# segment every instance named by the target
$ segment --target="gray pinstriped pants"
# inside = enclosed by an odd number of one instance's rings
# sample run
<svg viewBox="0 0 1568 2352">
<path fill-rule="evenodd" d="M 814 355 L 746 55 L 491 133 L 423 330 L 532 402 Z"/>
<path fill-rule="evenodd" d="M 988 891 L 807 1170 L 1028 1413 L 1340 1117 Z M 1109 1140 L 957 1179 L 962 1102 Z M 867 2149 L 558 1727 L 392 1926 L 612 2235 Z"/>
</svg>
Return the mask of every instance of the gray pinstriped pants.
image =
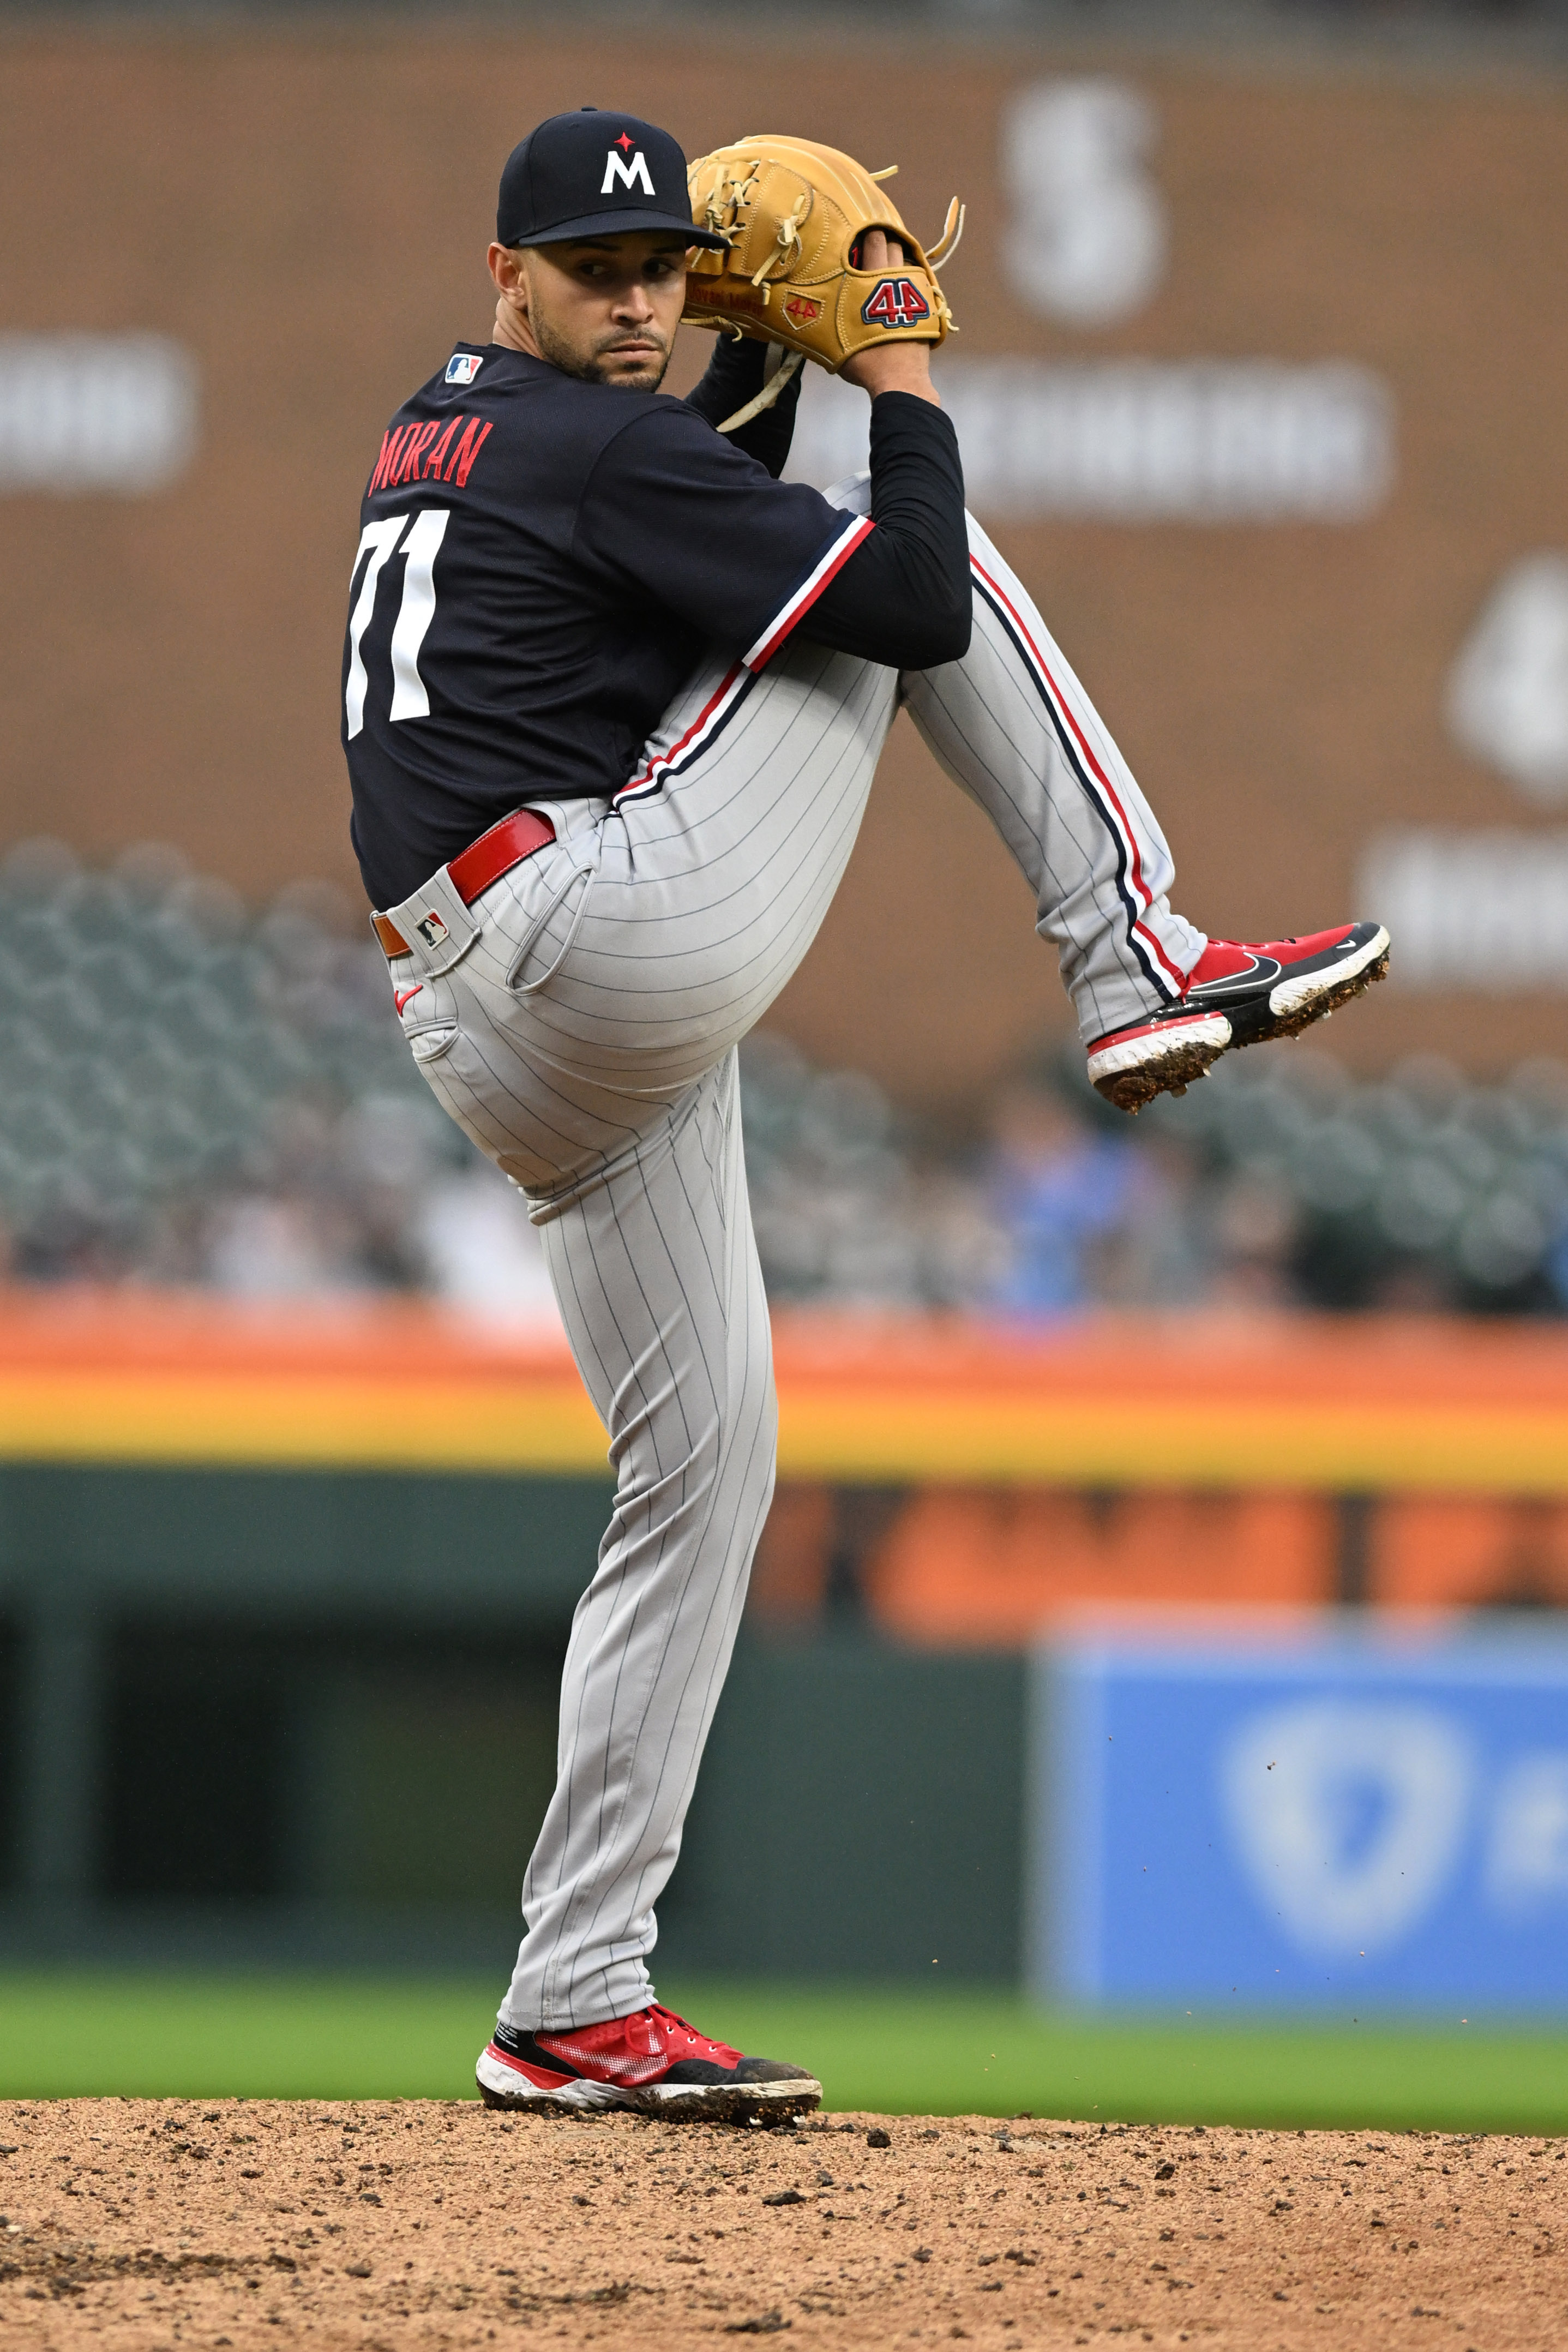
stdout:
<svg viewBox="0 0 1568 2352">
<path fill-rule="evenodd" d="M 1205 940 L 1166 905 L 1172 862 L 1144 798 L 1022 589 L 973 524 L 975 630 L 963 662 L 907 677 L 800 642 L 786 646 L 758 679 L 717 663 L 684 688 L 618 802 L 544 803 L 559 837 L 465 908 L 444 872 L 390 915 L 416 949 L 401 1017 L 413 1054 L 445 1109 L 528 1197 L 579 1368 L 608 1433 L 617 1495 L 595 1573 L 578 1606 L 563 1675 L 556 1789 L 523 1883 L 526 1933 L 501 2018 L 522 2029 L 562 2030 L 628 2013 L 649 2000 L 655 1902 L 671 1873 L 773 1486 L 777 1420 L 768 1323 L 745 1181 L 735 1047 L 770 1005 L 811 944 L 852 850 L 883 743 L 902 698 L 946 771 L 986 809 L 1037 894 L 1039 931 L 1055 941 L 1085 1035 L 1098 1036 L 1174 995 Z M 415 926 L 434 910 L 446 935 L 430 949 Z M 864 479 L 835 495 L 863 510 Z"/>
</svg>

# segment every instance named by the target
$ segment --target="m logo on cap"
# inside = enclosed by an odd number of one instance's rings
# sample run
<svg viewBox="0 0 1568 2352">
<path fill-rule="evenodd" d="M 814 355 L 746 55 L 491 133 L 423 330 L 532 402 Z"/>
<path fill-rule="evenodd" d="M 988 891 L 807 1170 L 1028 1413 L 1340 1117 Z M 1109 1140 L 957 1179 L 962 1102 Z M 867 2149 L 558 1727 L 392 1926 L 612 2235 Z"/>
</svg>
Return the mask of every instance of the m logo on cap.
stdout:
<svg viewBox="0 0 1568 2352">
<path fill-rule="evenodd" d="M 694 222 L 686 185 L 686 160 L 677 142 L 667 132 L 637 118 L 586 109 L 548 118 L 514 148 L 503 170 L 497 205 L 497 239 L 511 248 L 579 240 L 619 228 L 679 233 L 680 243 L 727 251 L 727 236 Z"/>
<path fill-rule="evenodd" d="M 601 194 L 611 194 L 617 181 L 628 190 L 639 186 L 652 199 L 655 193 L 643 151 L 639 147 L 630 163 L 612 147 L 608 151 L 604 175 L 601 190 Z"/>
</svg>

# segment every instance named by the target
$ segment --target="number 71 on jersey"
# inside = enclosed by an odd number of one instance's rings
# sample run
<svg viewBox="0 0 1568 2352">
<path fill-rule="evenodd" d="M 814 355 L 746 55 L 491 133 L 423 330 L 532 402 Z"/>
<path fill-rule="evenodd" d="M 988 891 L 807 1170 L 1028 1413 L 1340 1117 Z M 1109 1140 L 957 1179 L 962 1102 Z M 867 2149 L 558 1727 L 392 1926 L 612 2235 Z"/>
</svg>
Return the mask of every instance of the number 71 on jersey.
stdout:
<svg viewBox="0 0 1568 2352">
<path fill-rule="evenodd" d="M 391 643 L 392 685 L 390 717 L 392 723 L 429 715 L 429 697 L 418 667 L 418 656 L 435 612 L 434 564 L 450 517 L 450 508 L 423 509 L 413 515 L 411 529 L 408 512 L 368 523 L 361 534 L 350 578 L 350 587 L 368 554 L 359 593 L 351 610 L 349 631 L 350 661 L 345 690 L 346 730 L 350 740 L 362 732 L 369 678 L 361 646 L 374 613 L 381 572 L 400 547 L 404 559 L 402 593 Z"/>
</svg>

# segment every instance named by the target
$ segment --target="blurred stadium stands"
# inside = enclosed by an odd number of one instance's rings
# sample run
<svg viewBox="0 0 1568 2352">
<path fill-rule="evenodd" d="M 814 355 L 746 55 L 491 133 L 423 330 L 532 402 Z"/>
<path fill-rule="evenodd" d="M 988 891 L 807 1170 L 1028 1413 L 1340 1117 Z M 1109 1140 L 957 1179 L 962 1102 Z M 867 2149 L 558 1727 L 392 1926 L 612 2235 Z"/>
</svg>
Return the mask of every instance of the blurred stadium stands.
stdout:
<svg viewBox="0 0 1568 2352">
<path fill-rule="evenodd" d="M 900 1113 L 864 1073 L 815 1069 L 784 1039 L 761 1034 L 743 1055 L 747 1160 L 760 1248 L 774 1298 L 873 1308 L 967 1307 L 1035 1319 L 1094 1307 L 1391 1307 L 1560 1315 L 1568 1304 L 1568 1067 L 1549 1059 L 1524 1062 L 1504 1086 L 1477 1086 L 1437 1055 L 1413 1057 L 1376 1082 L 1353 1080 L 1321 1049 L 1299 1046 L 1241 1055 L 1131 1125 L 1096 1101 L 1071 1055 L 1024 1072 L 956 1132 Z M 0 922 L 27 973 L 26 1013 L 0 1034 L 0 1203 L 14 1279 L 194 1284 L 246 1297 L 379 1291 L 424 1293 L 525 1319 L 551 1314 L 540 1257 L 517 1198 L 439 1112 L 407 1055 L 388 1004 L 384 963 L 330 887 L 302 882 L 257 915 L 167 847 L 132 850 L 109 870 L 86 869 L 58 843 L 18 846 L 0 866 Z"/>
</svg>

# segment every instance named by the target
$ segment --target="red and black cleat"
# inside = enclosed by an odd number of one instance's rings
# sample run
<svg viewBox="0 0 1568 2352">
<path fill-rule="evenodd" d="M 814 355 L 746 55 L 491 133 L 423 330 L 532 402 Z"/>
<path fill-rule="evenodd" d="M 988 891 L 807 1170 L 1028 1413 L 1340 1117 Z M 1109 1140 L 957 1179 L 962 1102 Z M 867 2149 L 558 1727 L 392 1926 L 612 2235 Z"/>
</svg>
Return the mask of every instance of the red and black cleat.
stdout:
<svg viewBox="0 0 1568 2352">
<path fill-rule="evenodd" d="M 702 2034 L 664 2006 L 653 2004 L 626 2018 L 554 2033 L 531 2033 L 501 2025 L 477 2062 L 476 2079 L 486 2105 L 500 2108 L 627 2108 L 667 2117 L 737 2122 L 779 2118 L 816 2108 L 821 2099 L 821 2084 L 801 2068 L 745 2055 Z"/>
<path fill-rule="evenodd" d="M 1228 1049 L 1294 1036 L 1385 977 L 1391 946 L 1386 929 L 1375 922 L 1360 922 L 1301 938 L 1255 943 L 1211 940 L 1195 967 L 1179 1001 L 1097 1041 L 1088 1050 L 1088 1075 L 1098 1091 L 1119 1108 L 1134 1114 L 1162 1091 L 1179 1095 Z"/>
</svg>

